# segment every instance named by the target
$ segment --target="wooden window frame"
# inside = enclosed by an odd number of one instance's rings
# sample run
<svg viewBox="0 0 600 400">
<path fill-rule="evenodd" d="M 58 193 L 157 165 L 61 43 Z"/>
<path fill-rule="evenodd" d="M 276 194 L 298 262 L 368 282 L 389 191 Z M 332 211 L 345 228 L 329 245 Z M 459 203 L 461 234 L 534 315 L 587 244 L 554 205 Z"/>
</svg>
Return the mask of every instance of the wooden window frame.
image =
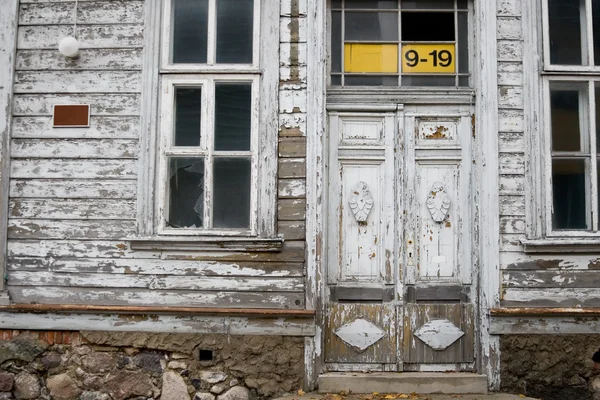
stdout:
<svg viewBox="0 0 600 400">
<path fill-rule="evenodd" d="M 258 148 L 257 144 L 258 124 L 258 100 L 257 96 L 259 76 L 250 74 L 204 75 L 178 75 L 169 74 L 162 77 L 161 104 L 161 133 L 159 169 L 157 189 L 159 190 L 156 212 L 158 216 L 158 233 L 162 235 L 181 235 L 183 229 L 186 234 L 197 236 L 206 235 L 239 236 L 255 236 L 256 232 L 258 213 L 257 196 L 258 184 Z M 212 162 L 216 156 L 230 157 L 251 156 L 251 184 L 250 223 L 248 229 L 214 229 L 210 228 L 213 219 L 210 205 L 213 197 L 213 179 Z M 167 226 L 167 205 L 169 201 L 168 164 L 169 157 L 203 157 L 205 161 L 205 182 L 204 215 L 203 219 L 210 226 L 202 229 L 184 228 L 171 228 Z M 252 87 L 252 104 L 250 149 L 246 151 L 214 151 L 214 142 L 215 84 L 224 82 L 229 83 L 250 83 Z M 174 130 L 174 113 L 175 103 L 174 94 L 177 87 L 189 88 L 194 87 L 202 87 L 201 137 L 200 145 L 192 147 L 172 145 Z"/>
<path fill-rule="evenodd" d="M 467 35 L 469 39 L 467 47 L 468 72 L 464 73 L 458 72 L 459 66 L 458 59 L 456 65 L 457 71 L 453 74 L 446 74 L 438 76 L 452 76 L 455 80 L 455 86 L 408 86 L 402 85 L 402 78 L 405 76 L 418 76 L 418 74 L 402 73 L 401 62 L 402 55 L 401 53 L 402 43 L 413 43 L 398 40 L 398 72 L 387 74 L 383 73 L 380 75 L 397 75 L 398 82 L 398 86 L 376 86 L 344 85 L 344 75 L 353 75 L 344 71 L 344 29 L 342 28 L 341 36 L 342 43 L 341 66 L 342 72 L 332 72 L 332 13 L 333 9 L 331 0 L 327 2 L 327 75 L 326 79 L 328 91 L 351 91 L 363 88 L 376 88 L 379 92 L 396 90 L 427 91 L 445 90 L 464 91 L 472 91 L 475 80 L 474 61 L 475 48 L 476 36 L 475 38 L 474 17 L 475 13 L 474 4 L 475 0 L 468 0 L 468 7 L 465 12 L 458 8 L 458 0 L 453 0 L 454 4 L 452 11 L 454 13 L 455 31 L 456 38 L 454 42 L 458 52 L 458 37 L 459 33 L 458 22 L 458 13 L 467 13 Z M 332 75 L 337 75 L 341 77 L 341 85 L 332 85 Z M 462 77 L 468 77 L 468 86 L 459 86 L 459 79 Z M 398 22 L 399 30 L 401 27 L 400 20 L 403 9 L 401 5 L 396 10 L 398 14 Z M 388 9 L 381 9 L 376 11 L 388 12 L 392 12 Z M 376 74 L 366 74 L 370 76 L 376 76 Z M 430 11 L 440 11 L 435 8 Z M 451 9 L 442 9 L 446 12 Z M 350 12 L 356 12 L 352 8 Z M 365 41 L 366 44 L 372 41 Z M 351 41 L 358 43 L 361 41 Z M 436 76 L 432 75 L 423 74 L 429 76 Z M 399 31 L 399 38 L 401 34 Z"/>
<path fill-rule="evenodd" d="M 523 8 L 524 46 L 525 50 L 523 60 L 523 71 L 525 107 L 526 169 L 526 183 L 529 189 L 525 191 L 526 197 L 526 237 L 520 240 L 526 253 L 581 252 L 598 251 L 600 247 L 600 214 L 598 210 L 599 187 L 597 182 L 598 170 L 598 153 L 596 147 L 596 128 L 595 103 L 594 86 L 596 82 L 600 82 L 600 66 L 554 65 L 550 63 L 550 40 L 548 0 L 538 0 L 526 3 Z M 580 108 L 581 134 L 587 136 L 589 151 L 580 153 L 590 159 L 590 167 L 586 172 L 591 183 L 587 197 L 587 211 L 590 215 L 589 228 L 578 230 L 555 230 L 552 226 L 553 200 L 552 183 L 552 157 L 561 153 L 552 151 L 550 96 L 550 87 L 551 83 L 571 81 L 587 88 L 587 98 Z M 582 32 L 585 32 L 585 42 L 581 45 L 587 44 L 589 52 L 582 51 L 582 58 L 587 57 L 592 65 L 594 60 L 592 23 L 583 22 Z M 586 17 L 591 19 L 591 0 L 586 0 Z"/>
<path fill-rule="evenodd" d="M 261 0 L 254 0 L 254 7 L 253 30 L 253 51 L 252 56 L 253 62 L 249 64 L 216 64 L 216 5 L 219 0 L 209 0 L 208 11 L 207 44 L 207 62 L 202 64 L 190 63 L 185 63 L 175 64 L 171 62 L 171 43 L 173 24 L 171 18 L 171 13 L 173 0 L 164 0 L 163 17 L 161 40 L 161 73 L 167 73 L 171 72 L 176 73 L 186 72 L 207 73 L 229 73 L 233 72 L 244 73 L 259 73 L 261 18 Z"/>
<path fill-rule="evenodd" d="M 278 104 L 279 57 L 277 46 L 273 46 L 271 38 L 279 41 L 279 9 L 277 0 L 254 0 L 253 59 L 251 64 L 215 64 L 215 56 L 209 56 L 206 64 L 170 64 L 171 0 L 149 0 L 146 13 L 146 28 L 142 104 L 142 127 L 140 160 L 138 215 L 138 235 L 130 241 L 133 249 L 185 249 L 237 251 L 243 250 L 278 251 L 284 239 L 276 236 Z M 252 166 L 251 222 L 249 229 L 213 229 L 169 228 L 164 225 L 165 201 L 165 167 L 167 138 L 172 134 L 172 114 L 173 100 L 173 85 L 194 86 L 212 84 L 219 82 L 248 82 L 252 84 L 252 138 L 251 142 Z M 212 18 L 210 40 L 215 41 L 214 29 L 217 0 L 209 0 L 209 12 Z M 167 150 L 178 155 L 196 154 L 190 147 Z M 207 48 L 214 53 L 214 43 Z M 212 102 L 214 110 L 214 97 L 205 103 Z M 212 129 L 205 130 L 206 134 L 212 134 Z M 202 99 L 207 100 L 204 89 Z M 203 114 L 202 125 L 207 120 Z"/>
<path fill-rule="evenodd" d="M 582 43 L 582 61 L 587 61 L 589 65 L 576 66 L 568 65 L 552 65 L 550 58 L 550 33 L 548 0 L 542 0 L 543 38 L 543 70 L 542 74 L 544 149 L 544 184 L 546 188 L 545 193 L 544 211 L 546 237 L 577 237 L 581 238 L 594 237 L 600 238 L 600 222 L 598 210 L 598 196 L 596 132 L 595 102 L 600 99 L 595 99 L 594 83 L 600 81 L 600 66 L 594 66 L 594 54 L 592 20 L 592 0 L 585 0 L 585 18 L 582 18 Z M 589 229 L 573 230 L 569 229 L 561 230 L 555 230 L 552 225 L 553 207 L 552 172 L 552 159 L 557 156 L 557 152 L 552 152 L 551 130 L 550 87 L 553 82 L 575 82 L 574 88 L 587 86 L 587 91 L 580 93 L 580 121 L 582 141 L 587 141 L 588 152 L 581 152 L 589 162 L 589 171 L 586 167 L 586 182 L 590 182 L 589 194 L 586 187 L 586 202 L 585 206 L 588 220 Z"/>
</svg>

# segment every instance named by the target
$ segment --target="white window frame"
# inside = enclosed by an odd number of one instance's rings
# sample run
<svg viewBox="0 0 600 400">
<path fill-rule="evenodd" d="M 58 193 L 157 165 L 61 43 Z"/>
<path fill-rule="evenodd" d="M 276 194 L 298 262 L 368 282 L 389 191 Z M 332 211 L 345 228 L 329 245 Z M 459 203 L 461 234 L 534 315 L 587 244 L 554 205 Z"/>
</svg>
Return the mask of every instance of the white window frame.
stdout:
<svg viewBox="0 0 600 400">
<path fill-rule="evenodd" d="M 207 64 L 173 64 L 171 61 L 172 54 L 170 45 L 173 31 L 173 24 L 171 18 L 171 12 L 173 0 L 165 0 L 164 2 L 162 32 L 161 46 L 163 50 L 161 53 L 161 72 L 164 73 L 172 72 L 177 73 L 181 72 L 228 73 L 234 72 L 247 73 L 260 73 L 259 68 L 261 20 L 261 0 L 254 0 L 253 39 L 253 62 L 250 64 L 217 64 L 216 61 L 216 5 L 218 0 L 209 0 L 208 11 L 207 50 Z"/>
<path fill-rule="evenodd" d="M 600 81 L 600 77 L 590 77 L 582 79 L 576 76 L 569 76 L 559 75 L 545 77 L 543 81 L 544 105 L 544 113 L 545 117 L 543 121 L 545 136 L 544 155 L 545 185 L 546 189 L 545 204 L 545 227 L 548 237 L 600 237 L 599 215 L 597 211 L 598 205 L 597 164 L 595 107 L 594 88 L 596 82 Z M 550 87 L 553 82 L 574 82 L 573 90 L 578 90 L 580 99 L 580 118 L 581 141 L 590 151 L 577 153 L 577 158 L 589 159 L 589 171 L 586 167 L 586 197 L 587 223 L 590 228 L 585 230 L 554 230 L 552 226 L 553 204 L 552 179 L 552 167 L 553 153 L 551 143 L 551 120 Z M 586 86 L 586 91 L 579 90 Z M 564 156 L 568 156 L 567 152 L 563 152 Z"/>
<path fill-rule="evenodd" d="M 256 231 L 258 214 L 257 209 L 258 167 L 258 149 L 257 142 L 259 113 L 258 108 L 258 84 L 259 80 L 257 75 L 242 75 L 230 74 L 224 75 L 204 74 L 199 77 L 195 75 L 169 75 L 162 76 L 161 105 L 161 133 L 158 181 L 162 188 L 158 197 L 156 213 L 158 217 L 158 233 L 166 235 L 181 235 L 183 229 L 186 234 L 195 235 L 256 236 Z M 211 205 L 213 197 L 213 181 L 212 162 L 215 156 L 243 156 L 251 158 L 251 188 L 250 211 L 250 224 L 248 229 L 214 229 L 210 227 L 213 219 Z M 208 226 L 204 229 L 182 228 L 171 228 L 166 225 L 169 197 L 168 158 L 177 156 L 184 157 L 203 157 L 205 170 L 204 213 L 203 219 Z M 251 125 L 250 151 L 214 151 L 214 139 L 215 85 L 222 82 L 231 83 L 252 83 Z M 192 147 L 173 146 L 175 120 L 174 115 L 176 86 L 185 88 L 202 87 L 201 122 L 201 136 L 200 145 Z"/>
<path fill-rule="evenodd" d="M 400 84 L 397 86 L 388 86 L 332 85 L 332 74 L 339 74 L 344 77 L 344 46 L 343 29 L 341 40 L 342 53 L 341 58 L 342 68 L 342 72 L 338 72 L 332 73 L 332 4 L 331 0 L 326 1 L 327 29 L 327 48 L 328 52 L 327 61 L 327 77 L 326 75 L 327 88 L 329 92 L 340 91 L 350 92 L 358 90 L 364 91 L 364 88 L 374 88 L 381 93 L 387 91 L 401 90 L 399 91 L 432 92 L 437 90 L 450 91 L 473 91 L 476 76 L 475 65 L 475 46 L 476 38 L 474 32 L 475 0 L 468 0 L 467 19 L 467 35 L 469 39 L 467 48 L 468 56 L 468 73 L 456 73 L 441 76 L 454 76 L 457 83 L 460 76 L 468 76 L 468 86 L 408 86 L 402 85 L 402 76 L 411 76 L 401 71 L 401 53 L 402 41 L 399 41 L 398 58 L 399 71 L 397 73 Z M 457 51 L 458 49 L 458 25 L 457 0 L 454 0 L 454 11 L 455 31 L 457 36 L 455 40 Z M 398 10 L 398 26 L 400 27 L 401 14 L 403 9 L 400 7 Z M 459 65 L 457 61 L 457 70 Z M 364 41 L 368 43 L 371 41 Z"/>
<path fill-rule="evenodd" d="M 526 238 L 521 239 L 525 252 L 587 252 L 600 250 L 600 216 L 598 212 L 598 198 L 600 189 L 596 183 L 598 173 L 595 126 L 600 122 L 595 120 L 594 83 L 600 81 L 600 66 L 589 65 L 585 66 L 555 65 L 550 64 L 550 40 L 548 0 L 537 0 L 523 3 L 523 21 L 524 49 L 523 64 L 525 111 L 526 163 Z M 552 226 L 553 199 L 552 184 L 552 164 L 550 96 L 550 84 L 554 82 L 570 82 L 587 85 L 587 95 L 584 102 L 580 102 L 580 114 L 582 141 L 587 140 L 590 147 L 587 153 L 580 153 L 591 159 L 587 179 L 593 182 L 586 200 L 589 204 L 590 223 L 589 229 L 575 230 L 554 230 Z M 586 22 L 591 20 L 591 0 L 585 0 L 586 8 L 586 21 L 582 21 L 582 30 L 585 34 L 582 41 L 582 46 L 587 45 L 587 49 L 582 52 L 582 59 L 593 65 L 594 56 L 592 24 Z"/>
<path fill-rule="evenodd" d="M 216 0 L 209 0 L 210 30 L 208 50 L 207 64 L 174 64 L 170 62 L 171 14 L 172 0 L 149 0 L 146 8 L 144 65 L 142 103 L 142 134 L 140 140 L 138 219 L 138 235 L 130 241 L 132 248 L 147 249 L 176 249 L 179 242 L 181 249 L 205 249 L 201 243 L 213 243 L 213 247 L 206 245 L 206 249 L 275 251 L 281 248 L 282 239 L 276 237 L 277 187 L 278 107 L 279 61 L 278 46 L 273 46 L 273 41 L 279 42 L 279 0 L 254 0 L 253 59 L 251 64 L 214 64 L 215 44 Z M 173 85 L 193 86 L 203 85 L 207 88 L 216 81 L 233 82 L 250 82 L 252 86 L 252 137 L 251 141 L 252 161 L 252 186 L 250 227 L 246 229 L 208 229 L 170 228 L 165 225 L 164 215 L 167 203 L 166 154 L 189 155 L 198 155 L 198 148 L 194 149 L 183 147 L 175 149 L 167 147 L 174 128 L 172 111 L 173 107 Z M 214 109 L 214 95 L 211 99 L 207 90 L 202 89 L 203 107 L 207 110 Z M 207 124 L 212 117 L 202 114 L 201 121 L 203 132 L 212 135 L 212 129 Z M 201 140 L 206 141 L 206 134 Z"/>
</svg>

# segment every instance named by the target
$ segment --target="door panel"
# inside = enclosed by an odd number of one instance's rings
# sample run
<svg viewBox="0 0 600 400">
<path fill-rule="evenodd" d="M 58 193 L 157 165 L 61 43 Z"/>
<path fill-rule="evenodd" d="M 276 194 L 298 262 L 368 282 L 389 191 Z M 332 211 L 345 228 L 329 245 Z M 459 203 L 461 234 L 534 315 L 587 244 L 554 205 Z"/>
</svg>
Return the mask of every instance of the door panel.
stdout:
<svg viewBox="0 0 600 400">
<path fill-rule="evenodd" d="M 395 219 L 394 196 L 394 124 L 395 118 L 393 113 L 330 113 L 328 176 L 329 213 L 328 218 L 328 283 L 333 284 L 346 282 L 352 285 L 371 284 L 393 284 Z"/>
<path fill-rule="evenodd" d="M 435 364 L 449 364 L 470 363 L 474 361 L 474 311 L 473 304 L 406 304 L 403 327 L 404 331 L 404 363 Z M 453 340 L 454 336 L 462 335 L 457 340 Z M 423 336 L 424 340 L 418 338 L 415 334 Z M 430 340 L 434 348 L 425 342 Z M 423 332 L 418 330 L 424 326 Z"/>
<path fill-rule="evenodd" d="M 417 218 L 419 230 L 419 238 L 418 257 L 420 261 L 418 271 L 418 280 L 429 281 L 456 280 L 456 270 L 458 266 L 458 243 L 456 234 L 458 209 L 457 201 L 459 197 L 457 190 L 459 178 L 459 164 L 450 164 L 418 162 L 416 170 L 417 206 Z"/>
<path fill-rule="evenodd" d="M 337 304 L 333 303 L 329 305 L 325 341 L 325 358 L 327 363 L 396 364 L 396 313 L 393 305 L 371 304 Z"/>
</svg>

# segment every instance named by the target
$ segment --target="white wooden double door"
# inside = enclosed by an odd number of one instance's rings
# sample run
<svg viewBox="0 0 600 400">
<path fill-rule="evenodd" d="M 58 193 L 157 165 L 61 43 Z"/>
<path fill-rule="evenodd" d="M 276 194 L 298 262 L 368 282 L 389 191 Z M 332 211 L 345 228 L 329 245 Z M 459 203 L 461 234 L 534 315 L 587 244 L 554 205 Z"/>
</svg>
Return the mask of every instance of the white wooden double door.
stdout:
<svg viewBox="0 0 600 400">
<path fill-rule="evenodd" d="M 471 185 L 471 144 L 473 132 L 470 109 L 466 107 L 409 106 L 393 105 L 331 107 L 328 112 L 327 181 L 327 301 L 325 344 L 325 361 L 328 370 L 432 371 L 437 370 L 472 370 L 474 366 L 474 296 L 471 261 L 473 199 Z"/>
</svg>

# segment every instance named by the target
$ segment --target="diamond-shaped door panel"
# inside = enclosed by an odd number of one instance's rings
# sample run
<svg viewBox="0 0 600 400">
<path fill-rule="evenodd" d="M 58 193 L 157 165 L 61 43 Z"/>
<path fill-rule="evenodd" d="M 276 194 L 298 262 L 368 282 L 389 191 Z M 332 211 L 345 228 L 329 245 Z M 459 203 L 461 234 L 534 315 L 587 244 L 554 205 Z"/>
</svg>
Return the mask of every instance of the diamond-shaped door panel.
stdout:
<svg viewBox="0 0 600 400">
<path fill-rule="evenodd" d="M 465 333 L 458 328 L 453 323 L 446 319 L 440 319 L 438 320 L 433 320 L 429 321 L 420 327 L 414 334 L 418 338 L 433 349 L 439 351 L 444 350 L 456 341 L 462 337 Z"/>
<path fill-rule="evenodd" d="M 360 318 L 344 325 L 334 332 L 345 343 L 355 349 L 359 353 L 364 351 L 385 336 L 385 333 L 378 327 L 369 321 Z"/>
</svg>

